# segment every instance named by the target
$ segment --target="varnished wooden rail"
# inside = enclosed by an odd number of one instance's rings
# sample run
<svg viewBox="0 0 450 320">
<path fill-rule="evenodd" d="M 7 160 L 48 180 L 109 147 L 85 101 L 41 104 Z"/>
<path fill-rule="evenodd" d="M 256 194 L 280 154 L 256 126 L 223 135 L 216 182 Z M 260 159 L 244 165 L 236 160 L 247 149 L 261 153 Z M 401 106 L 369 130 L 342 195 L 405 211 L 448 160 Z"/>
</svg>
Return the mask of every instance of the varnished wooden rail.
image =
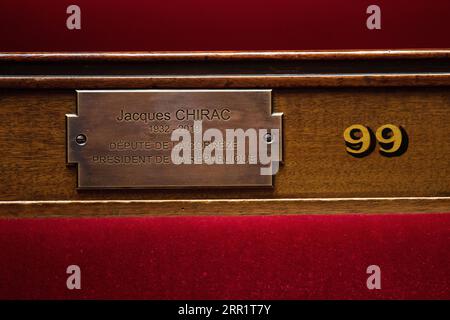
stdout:
<svg viewBox="0 0 450 320">
<path fill-rule="evenodd" d="M 343 50 L 297 51 L 293 50 L 283 51 L 217 51 L 209 52 L 205 51 L 189 52 L 89 52 L 10 52 L 0 53 L 0 61 L 27 61 L 55 61 L 64 62 L 76 60 L 81 61 L 153 61 L 196 60 L 200 61 L 213 60 L 270 60 L 347 60 L 370 59 L 433 59 L 450 58 L 450 49 L 405 49 L 401 50 Z"/>
<path fill-rule="evenodd" d="M 316 87 L 362 87 L 435 86 L 448 86 L 450 82 L 450 73 L 430 73 L 426 74 L 366 74 L 308 75 L 248 75 L 226 76 L 219 75 L 193 76 L 94 76 L 11 76 L 0 78 L 0 87 L 9 88 L 48 89 L 48 88 L 61 89 L 77 88 L 82 89 L 103 89 L 128 88 L 132 89 L 155 88 L 281 88 Z"/>
<path fill-rule="evenodd" d="M 443 213 L 448 212 L 450 205 L 450 197 L 427 197 L 387 198 L 338 198 L 318 199 L 310 198 L 288 199 L 242 199 L 176 200 L 121 200 L 41 201 L 0 201 L 1 216 L 14 218 L 35 217 L 56 217 L 60 216 L 71 217 L 96 216 L 148 216 L 209 215 L 274 215 L 297 214 L 373 214 L 394 213 L 398 214 L 409 213 Z"/>
</svg>

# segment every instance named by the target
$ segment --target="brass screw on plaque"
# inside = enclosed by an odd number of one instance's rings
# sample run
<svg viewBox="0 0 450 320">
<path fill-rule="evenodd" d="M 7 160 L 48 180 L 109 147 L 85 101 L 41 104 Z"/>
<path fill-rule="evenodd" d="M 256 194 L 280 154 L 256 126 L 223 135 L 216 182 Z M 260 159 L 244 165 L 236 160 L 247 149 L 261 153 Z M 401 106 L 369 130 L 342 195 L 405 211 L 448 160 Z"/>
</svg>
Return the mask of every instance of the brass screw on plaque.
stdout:
<svg viewBox="0 0 450 320">
<path fill-rule="evenodd" d="M 272 137 L 273 136 L 269 133 L 266 133 L 264 136 L 265 141 L 269 144 L 271 144 L 273 142 Z"/>
<path fill-rule="evenodd" d="M 77 135 L 75 140 L 77 144 L 81 146 L 86 144 L 87 140 L 87 138 L 84 134 L 80 134 L 78 135 Z"/>
</svg>

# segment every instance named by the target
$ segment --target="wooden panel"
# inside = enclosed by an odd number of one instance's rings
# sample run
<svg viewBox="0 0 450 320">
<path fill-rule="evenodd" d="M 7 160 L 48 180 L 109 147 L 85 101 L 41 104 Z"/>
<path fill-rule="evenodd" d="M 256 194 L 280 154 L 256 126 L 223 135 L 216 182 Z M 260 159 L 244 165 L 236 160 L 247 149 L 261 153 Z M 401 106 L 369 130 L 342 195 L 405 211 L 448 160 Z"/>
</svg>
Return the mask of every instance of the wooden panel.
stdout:
<svg viewBox="0 0 450 320">
<path fill-rule="evenodd" d="M 449 164 L 450 146 L 447 142 L 450 132 L 448 111 L 450 107 L 450 92 L 437 89 L 407 89 L 403 88 L 375 89 L 306 89 L 274 92 L 274 109 L 284 113 L 285 137 L 285 161 L 277 177 L 274 191 L 247 190 L 245 194 L 234 189 L 227 190 L 226 196 L 241 197 L 269 195 L 276 197 L 371 197 L 404 196 L 442 196 L 450 194 Z M 1 93 L 1 150 L 9 150 L 2 156 L 1 200 L 40 199 L 136 198 L 141 199 L 208 197 L 216 198 L 224 196 L 222 191 L 117 191 L 76 191 L 75 170 L 65 165 L 65 114 L 75 112 L 76 98 L 73 92 L 10 91 Z M 394 158 L 383 157 L 375 150 L 371 155 L 361 159 L 352 157 L 346 153 L 342 134 L 345 128 L 358 122 L 376 128 L 388 122 L 403 126 L 408 133 L 410 141 L 408 150 L 404 155 Z"/>
<path fill-rule="evenodd" d="M 38 90 L 4 89 L 0 91 L 0 145 L 2 152 L 0 160 L 0 215 L 34 215 L 83 214 L 245 214 L 371 212 L 435 212 L 450 209 L 450 143 L 450 121 L 449 117 L 450 103 L 449 76 L 440 74 L 441 82 L 432 84 L 445 86 L 427 87 L 413 76 L 408 80 L 402 74 L 397 85 L 376 87 L 362 79 L 367 76 L 356 73 L 361 79 L 354 83 L 357 87 L 339 85 L 338 75 L 333 77 L 333 86 L 311 88 L 297 85 L 291 86 L 283 82 L 273 92 L 274 112 L 284 112 L 284 163 L 276 177 L 274 189 L 233 189 L 147 190 L 76 190 L 76 168 L 65 166 L 65 114 L 75 112 L 76 107 L 75 83 L 69 82 L 70 89 L 42 89 Z M 343 131 L 352 124 L 362 124 L 374 130 L 385 124 L 401 125 L 408 134 L 409 142 L 407 151 L 399 157 L 384 157 L 378 152 L 379 146 L 369 155 L 363 158 L 354 158 L 346 152 Z M 231 76 L 246 88 L 254 88 L 256 83 Z M 0 77 L 0 84 L 9 87 L 4 81 L 9 81 L 7 76 Z M 384 76 L 372 75 L 380 85 Z M 130 86 L 137 85 L 133 80 L 123 80 Z M 167 81 L 174 89 L 180 83 Z M 263 76 L 260 83 L 271 84 Z M 187 77 L 181 76 L 180 81 L 191 81 Z M 105 84 L 99 78 L 99 87 Z M 86 85 L 85 79 L 77 79 Z M 388 73 L 385 77 L 396 77 Z M 35 82 L 41 81 L 33 77 Z"/>
</svg>

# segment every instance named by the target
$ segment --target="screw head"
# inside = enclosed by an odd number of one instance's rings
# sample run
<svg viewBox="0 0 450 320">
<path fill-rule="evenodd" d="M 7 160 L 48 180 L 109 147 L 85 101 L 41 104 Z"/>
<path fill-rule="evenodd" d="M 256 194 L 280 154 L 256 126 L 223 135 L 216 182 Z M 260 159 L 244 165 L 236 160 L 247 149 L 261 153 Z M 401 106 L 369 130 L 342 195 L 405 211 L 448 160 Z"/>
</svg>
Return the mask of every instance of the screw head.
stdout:
<svg viewBox="0 0 450 320">
<path fill-rule="evenodd" d="M 272 135 L 270 133 L 266 133 L 264 136 L 264 138 L 266 142 L 267 143 L 269 144 L 273 142 Z"/>
<path fill-rule="evenodd" d="M 76 136 L 75 140 L 78 145 L 85 145 L 87 141 L 87 137 L 83 134 L 80 134 Z"/>
</svg>

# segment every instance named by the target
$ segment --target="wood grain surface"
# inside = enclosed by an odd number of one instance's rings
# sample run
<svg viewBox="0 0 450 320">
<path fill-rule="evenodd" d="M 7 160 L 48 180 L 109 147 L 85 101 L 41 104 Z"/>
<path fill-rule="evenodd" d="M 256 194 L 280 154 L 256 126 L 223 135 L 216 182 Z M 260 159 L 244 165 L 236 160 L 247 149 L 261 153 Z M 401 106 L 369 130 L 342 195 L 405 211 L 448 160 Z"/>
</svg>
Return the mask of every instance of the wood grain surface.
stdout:
<svg viewBox="0 0 450 320">
<path fill-rule="evenodd" d="M 160 76 L 148 75 L 142 83 L 136 76 L 124 77 L 119 74 L 112 78 L 90 76 L 52 75 L 0 74 L 0 121 L 0 216 L 110 215 L 247 214 L 330 213 L 441 212 L 450 210 L 450 117 L 450 77 L 446 62 L 448 51 L 435 53 L 434 59 L 443 62 L 443 68 L 433 75 L 425 68 L 408 73 L 386 72 L 378 74 L 374 65 L 370 75 L 354 69 L 352 75 L 324 74 L 324 65 L 337 58 L 333 53 L 320 57 L 321 66 L 305 75 L 298 71 L 290 77 L 298 78 L 293 83 L 279 75 L 227 75 L 228 80 L 215 81 L 213 77 L 221 77 L 214 68 L 201 79 L 181 74 Z M 274 188 L 159 190 L 76 190 L 76 168 L 66 166 L 65 139 L 65 114 L 76 112 L 76 88 L 111 88 L 196 87 L 194 81 L 200 81 L 197 87 L 208 88 L 240 87 L 244 88 L 273 87 L 273 100 L 274 112 L 284 112 L 284 162 L 275 180 Z M 409 142 L 407 151 L 399 157 L 383 157 L 377 148 L 365 158 L 354 158 L 346 152 L 343 131 L 352 124 L 363 124 L 374 130 L 385 124 L 401 125 L 408 134 Z M 429 65 L 432 70 L 436 66 L 432 53 L 416 53 L 410 56 L 396 54 L 396 58 L 402 60 L 402 68 L 407 68 L 408 62 L 417 59 L 433 60 Z M 28 60 L 27 56 L 0 56 L 1 62 L 9 64 Z M 343 58 L 341 67 L 362 57 L 347 53 Z M 390 54 L 376 54 L 365 56 L 365 59 L 382 59 Z M 296 53 L 300 58 L 282 58 L 304 63 L 305 56 Z M 264 68 L 269 68 L 274 57 L 269 55 Z M 46 57 L 37 55 L 33 62 L 38 62 Z M 121 61 L 127 61 L 127 57 L 119 56 Z M 145 64 L 153 63 L 143 59 Z M 347 76 L 354 80 L 345 80 Z"/>
</svg>

